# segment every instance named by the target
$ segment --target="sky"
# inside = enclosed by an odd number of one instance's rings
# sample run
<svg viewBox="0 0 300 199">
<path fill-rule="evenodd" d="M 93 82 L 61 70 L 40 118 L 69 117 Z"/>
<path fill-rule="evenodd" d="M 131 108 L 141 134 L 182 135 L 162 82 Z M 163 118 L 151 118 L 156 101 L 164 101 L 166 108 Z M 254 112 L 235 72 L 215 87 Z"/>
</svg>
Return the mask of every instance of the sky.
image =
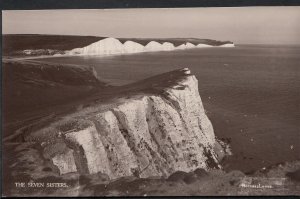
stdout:
<svg viewBox="0 0 300 199">
<path fill-rule="evenodd" d="M 134 9 L 110 9 L 88 10 L 27 10 L 2 11 L 2 28 L 3 34 L 47 34 L 70 35 L 82 35 L 130 38 L 203 38 L 221 40 L 229 40 L 239 44 L 300 44 L 300 6 L 296 7 L 255 7 L 211 8 L 176 8 Z"/>
</svg>

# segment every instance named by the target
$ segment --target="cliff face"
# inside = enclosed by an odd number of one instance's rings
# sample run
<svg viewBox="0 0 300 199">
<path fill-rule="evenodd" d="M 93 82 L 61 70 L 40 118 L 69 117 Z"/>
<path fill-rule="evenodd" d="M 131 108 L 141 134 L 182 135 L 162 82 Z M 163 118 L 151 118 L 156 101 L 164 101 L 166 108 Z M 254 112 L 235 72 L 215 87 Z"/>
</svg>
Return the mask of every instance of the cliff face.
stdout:
<svg viewBox="0 0 300 199">
<path fill-rule="evenodd" d="M 106 38 L 99 41 L 89 45 L 83 48 L 77 48 L 65 53 L 72 55 L 78 54 L 85 55 L 107 55 L 122 54 L 133 53 L 146 52 L 163 51 L 180 50 L 193 48 L 214 47 L 211 45 L 203 44 L 201 43 L 195 44 L 188 42 L 184 42 L 176 47 L 173 43 L 167 42 L 150 41 L 144 46 L 139 43 L 133 41 L 127 40 L 123 45 L 118 39 L 112 38 Z M 230 44 L 217 45 L 220 47 L 234 47 L 234 44 L 230 43 Z"/>
<path fill-rule="evenodd" d="M 3 55 L 6 56 L 19 56 L 18 57 L 50 55 L 68 55 L 83 54 L 84 48 L 86 47 L 91 49 L 85 49 L 85 53 L 89 53 L 87 55 L 94 54 L 98 51 L 94 49 L 96 45 L 100 49 L 107 48 L 107 50 L 99 50 L 103 52 L 96 55 L 103 55 L 118 54 L 131 53 L 146 52 L 144 47 L 152 41 L 160 44 L 157 49 L 153 50 L 154 51 L 179 50 L 188 48 L 187 43 L 193 44 L 197 47 L 208 47 L 221 46 L 225 44 L 231 44 L 230 48 L 235 45 L 230 41 L 220 41 L 208 39 L 192 38 L 115 38 L 117 39 L 112 38 L 91 36 L 79 36 L 57 35 L 38 35 L 32 34 L 26 35 L 19 34 L 17 35 L 3 35 Z M 111 46 L 117 47 L 119 42 L 122 44 L 121 49 L 111 51 Z M 112 41 L 112 43 L 108 45 L 104 44 L 108 41 Z M 102 48 L 98 45 L 102 43 Z"/>
<path fill-rule="evenodd" d="M 36 141 L 42 144 L 44 156 L 52 161 L 61 174 L 73 172 L 86 173 L 105 173 L 112 179 L 135 175 L 143 178 L 151 176 L 168 176 L 176 171 L 184 171 L 188 172 L 199 168 L 208 169 L 213 167 L 220 168 L 214 148 L 216 141 L 212 125 L 205 113 L 198 90 L 198 81 L 187 68 L 158 76 L 139 83 L 135 89 L 139 91 L 126 97 L 119 97 L 105 104 L 97 104 L 84 109 L 77 113 L 68 115 L 44 128 L 32 133 L 26 137 L 26 141 Z"/>
<path fill-rule="evenodd" d="M 220 47 L 235 47 L 235 45 L 233 43 L 230 43 L 226 44 L 220 45 Z"/>
</svg>

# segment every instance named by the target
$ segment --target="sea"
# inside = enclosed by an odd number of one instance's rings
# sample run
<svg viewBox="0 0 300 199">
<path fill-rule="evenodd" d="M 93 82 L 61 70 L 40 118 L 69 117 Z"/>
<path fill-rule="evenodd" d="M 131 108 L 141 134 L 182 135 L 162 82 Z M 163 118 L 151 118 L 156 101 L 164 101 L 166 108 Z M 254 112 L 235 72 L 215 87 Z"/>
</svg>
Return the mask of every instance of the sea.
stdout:
<svg viewBox="0 0 300 199">
<path fill-rule="evenodd" d="M 199 91 L 206 111 L 213 125 L 216 136 L 229 142 L 233 154 L 225 159 L 222 163 L 225 170 L 239 170 L 250 173 L 256 170 L 266 168 L 283 162 L 300 160 L 300 46 L 276 45 L 238 45 L 233 48 L 226 48 L 216 47 L 162 52 L 140 53 L 127 55 L 107 56 L 85 56 L 48 58 L 42 60 L 56 63 L 65 64 L 89 65 L 94 67 L 101 79 L 109 84 L 119 86 L 159 74 L 181 68 L 189 68 L 199 81 Z"/>
</svg>

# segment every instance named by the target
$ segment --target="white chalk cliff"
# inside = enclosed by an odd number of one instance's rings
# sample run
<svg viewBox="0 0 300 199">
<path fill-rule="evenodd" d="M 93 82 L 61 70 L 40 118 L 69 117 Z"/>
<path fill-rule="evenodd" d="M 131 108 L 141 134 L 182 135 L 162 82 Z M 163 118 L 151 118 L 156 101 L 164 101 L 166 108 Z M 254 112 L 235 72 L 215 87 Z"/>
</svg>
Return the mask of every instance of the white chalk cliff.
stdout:
<svg viewBox="0 0 300 199">
<path fill-rule="evenodd" d="M 194 48 L 213 47 L 213 46 L 205 44 L 198 44 L 196 45 L 189 42 L 187 42 L 176 47 L 172 43 L 168 42 L 160 43 L 156 41 L 151 41 L 144 46 L 136 42 L 128 40 L 123 45 L 118 39 L 112 38 L 106 38 L 82 48 L 76 48 L 66 52 L 67 55 L 108 55 L 123 54 L 134 53 L 147 52 L 164 51 L 181 50 Z M 234 44 L 226 44 L 219 46 L 222 47 L 234 47 Z"/>
<path fill-rule="evenodd" d="M 195 46 L 195 45 L 189 42 L 186 43 L 186 48 L 194 48 Z"/>
<path fill-rule="evenodd" d="M 34 132 L 25 138 L 28 141 L 33 141 L 41 143 L 44 156 L 52 161 L 53 165 L 57 168 L 60 174 L 74 172 L 94 174 L 99 172 L 107 174 L 112 179 L 124 176 L 138 175 L 143 178 L 151 176 L 168 176 L 176 171 L 184 171 L 188 172 L 199 168 L 208 169 L 213 167 L 220 168 L 214 148 L 216 141 L 212 125 L 205 113 L 198 90 L 198 82 L 195 76 L 190 74 L 189 69 L 182 69 L 157 76 L 131 85 L 124 92 L 127 96 L 115 97 L 105 104 L 100 103 L 65 116 L 47 127 Z"/>
<path fill-rule="evenodd" d="M 229 44 L 224 44 L 218 47 L 234 47 L 236 46 L 232 43 L 227 43 Z"/>
<path fill-rule="evenodd" d="M 123 46 L 124 53 L 132 53 L 143 52 L 144 50 L 144 46 L 138 43 L 131 41 L 126 41 Z"/>
</svg>

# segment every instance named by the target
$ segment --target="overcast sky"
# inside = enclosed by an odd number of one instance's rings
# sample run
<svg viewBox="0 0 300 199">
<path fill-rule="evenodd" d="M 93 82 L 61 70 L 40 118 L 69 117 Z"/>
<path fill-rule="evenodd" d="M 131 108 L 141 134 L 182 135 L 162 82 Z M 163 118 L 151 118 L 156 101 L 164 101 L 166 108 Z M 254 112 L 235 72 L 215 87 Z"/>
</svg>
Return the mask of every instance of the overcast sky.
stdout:
<svg viewBox="0 0 300 199">
<path fill-rule="evenodd" d="M 242 8 L 195 8 L 149 9 L 117 9 L 95 10 L 46 10 L 24 11 L 3 11 L 2 16 L 2 26 L 4 34 L 52 34 L 75 35 L 91 35 L 100 36 L 141 38 L 146 37 L 157 38 L 186 37 L 205 38 L 221 40 L 229 40 L 238 43 L 277 44 L 300 44 L 300 7 L 246 7 Z"/>
</svg>

